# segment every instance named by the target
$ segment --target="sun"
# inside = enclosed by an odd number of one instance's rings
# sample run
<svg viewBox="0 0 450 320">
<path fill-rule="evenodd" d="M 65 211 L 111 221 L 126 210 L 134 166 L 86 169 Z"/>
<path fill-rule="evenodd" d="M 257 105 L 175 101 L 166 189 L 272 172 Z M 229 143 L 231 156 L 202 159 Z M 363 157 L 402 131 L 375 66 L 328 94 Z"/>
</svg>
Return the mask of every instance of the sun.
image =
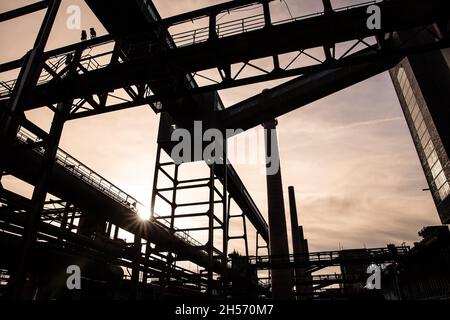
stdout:
<svg viewBox="0 0 450 320">
<path fill-rule="evenodd" d="M 149 220 L 150 218 L 150 209 L 146 207 L 143 205 L 138 204 L 137 209 L 137 214 L 140 220 L 145 221 Z"/>
</svg>

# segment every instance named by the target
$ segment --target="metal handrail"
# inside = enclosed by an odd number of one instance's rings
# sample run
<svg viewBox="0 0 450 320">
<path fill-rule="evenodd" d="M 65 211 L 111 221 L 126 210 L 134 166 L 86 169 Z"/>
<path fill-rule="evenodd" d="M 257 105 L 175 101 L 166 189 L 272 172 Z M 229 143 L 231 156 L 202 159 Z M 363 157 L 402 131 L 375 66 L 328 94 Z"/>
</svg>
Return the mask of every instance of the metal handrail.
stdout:
<svg viewBox="0 0 450 320">
<path fill-rule="evenodd" d="M 86 182 L 114 200 L 126 206 L 133 211 L 137 212 L 136 206 L 140 202 L 131 196 L 121 190 L 112 183 L 102 177 L 97 173 L 89 168 L 66 152 L 61 149 L 58 149 L 56 157 L 56 162 L 62 166 L 73 175 Z M 17 134 L 18 139 L 25 143 L 34 142 L 39 142 L 36 138 L 21 129 Z M 44 154 L 44 148 L 34 148 L 33 150 L 42 155 Z"/>
<path fill-rule="evenodd" d="M 113 200 L 125 206 L 137 215 L 138 212 L 137 205 L 141 203 L 133 197 L 129 195 L 107 180 L 102 177 L 97 173 L 86 166 L 63 150 L 62 149 L 58 149 L 56 157 L 56 162 L 65 168 L 70 173 L 109 197 Z M 184 241 L 194 246 L 201 246 L 201 243 L 194 239 L 186 231 L 179 231 L 175 228 L 175 236 Z M 38 139 L 25 131 L 21 128 L 17 135 L 18 140 L 23 143 L 37 143 Z M 41 155 L 44 155 L 44 149 L 40 147 L 38 148 L 34 148 L 33 150 Z M 159 223 L 160 226 L 167 228 L 167 225 L 155 221 L 152 223 Z"/>
<path fill-rule="evenodd" d="M 202 244 L 191 236 L 190 235 L 187 231 L 180 231 L 176 228 L 174 226 L 174 234 L 179 238 L 182 240 L 191 244 L 198 247 L 202 246 Z M 157 219 L 161 217 L 158 214 L 154 213 L 153 216 L 154 220 L 153 218 L 154 223 L 163 225 L 166 228 L 171 228 L 170 222 L 169 222 L 165 219 Z"/>
<path fill-rule="evenodd" d="M 264 14 L 260 14 L 225 22 L 217 25 L 216 30 L 217 36 L 221 38 L 244 33 L 263 28 L 265 24 Z M 209 36 L 209 27 L 203 27 L 201 28 L 195 29 L 178 33 L 172 36 L 175 43 L 179 47 L 196 44 L 208 40 Z M 278 25 L 290 22 L 293 22 L 317 16 L 321 16 L 326 13 L 322 11 L 318 12 L 273 22 L 272 25 Z M 339 12 L 382 2 L 382 0 L 373 0 L 349 6 L 345 6 L 334 9 L 334 12 Z M 186 38 L 193 40 L 191 41 L 187 42 Z"/>
<path fill-rule="evenodd" d="M 401 246 L 399 247 L 395 247 L 395 251 L 393 251 L 388 247 L 382 248 L 362 249 L 359 251 L 352 252 L 352 250 L 332 251 L 317 252 L 313 252 L 308 254 L 298 255 L 291 254 L 287 256 L 263 256 L 259 256 L 249 257 L 249 261 L 253 264 L 260 263 L 267 263 L 277 261 L 278 259 L 284 262 L 288 256 L 289 262 L 295 262 L 296 258 L 304 258 L 309 259 L 310 262 L 314 262 L 329 261 L 341 259 L 351 259 L 352 257 L 359 258 L 359 253 L 363 254 L 367 254 L 367 258 L 374 258 L 382 256 L 401 256 L 406 254 L 410 251 L 410 247 L 406 246 Z"/>
<path fill-rule="evenodd" d="M 223 38 L 263 28 L 265 25 L 264 14 L 260 14 L 230 21 L 216 25 L 216 33 L 219 38 Z M 209 26 L 196 29 L 182 32 L 172 35 L 173 41 L 166 40 L 169 48 L 182 47 L 197 44 L 209 40 Z M 279 25 L 291 22 L 302 20 L 316 16 L 325 15 L 324 11 L 272 22 L 273 25 Z M 334 9 L 334 13 L 382 2 L 386 0 L 373 0 L 353 5 L 341 7 Z M 141 49 L 146 49 L 150 50 L 153 46 L 158 45 L 158 41 L 145 41 L 147 42 L 138 43 L 130 46 L 129 51 Z M 0 99 L 9 96 L 16 80 L 11 80 L 6 82 L 0 82 L 0 85 L 7 84 L 12 84 L 11 89 L 6 88 L 0 91 Z M 92 58 L 82 60 L 90 66 L 91 62 L 96 65 L 96 70 L 107 66 L 98 63 L 93 56 Z M 43 74 L 38 83 L 43 84 L 48 82 L 50 74 Z M 65 53 L 56 55 L 52 57 L 53 59 L 60 58 L 59 64 L 69 53 Z M 89 48 L 102 46 L 110 43 L 114 41 L 112 40 L 96 45 Z"/>
</svg>

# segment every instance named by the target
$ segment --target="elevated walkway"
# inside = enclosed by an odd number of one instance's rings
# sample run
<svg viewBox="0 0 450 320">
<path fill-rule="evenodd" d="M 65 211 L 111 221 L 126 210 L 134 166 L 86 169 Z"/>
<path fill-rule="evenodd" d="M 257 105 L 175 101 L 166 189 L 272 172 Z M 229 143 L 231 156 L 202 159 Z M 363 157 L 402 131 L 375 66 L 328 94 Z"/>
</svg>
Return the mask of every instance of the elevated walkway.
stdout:
<svg viewBox="0 0 450 320">
<path fill-rule="evenodd" d="M 114 224 L 127 231 L 140 236 L 144 239 L 156 244 L 161 250 L 170 250 L 185 258 L 203 266 L 208 266 L 207 257 L 202 250 L 199 243 L 185 232 L 170 233 L 168 228 L 158 221 L 142 221 L 137 214 L 138 201 L 70 155 L 59 148 L 56 161 L 48 186 L 48 192 L 59 198 L 75 204 L 82 210 Z M 39 143 L 33 136 L 22 130 L 17 137 L 18 144 L 14 150 L 13 154 L 9 155 L 7 165 L 7 173 L 31 184 L 35 184 L 38 177 L 38 168 L 42 163 L 43 150 Z M 220 269 L 220 264 L 216 267 Z"/>
</svg>

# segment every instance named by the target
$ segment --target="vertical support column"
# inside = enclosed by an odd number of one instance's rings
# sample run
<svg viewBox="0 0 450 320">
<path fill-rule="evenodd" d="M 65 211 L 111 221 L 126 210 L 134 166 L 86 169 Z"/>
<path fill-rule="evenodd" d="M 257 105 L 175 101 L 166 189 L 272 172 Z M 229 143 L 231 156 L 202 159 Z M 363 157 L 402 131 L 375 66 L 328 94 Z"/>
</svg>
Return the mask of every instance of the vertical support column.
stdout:
<svg viewBox="0 0 450 320">
<path fill-rule="evenodd" d="M 270 256 L 277 256 L 277 261 L 284 263 L 289 263 L 289 253 L 287 232 L 285 212 L 281 173 L 280 167 L 276 172 L 271 172 L 271 166 L 276 160 L 279 165 L 279 154 L 276 129 L 277 123 L 276 119 L 267 122 L 263 125 L 265 129 L 266 149 L 266 159 L 271 159 L 271 162 L 267 161 L 267 171 L 266 175 L 267 179 L 268 206 L 270 250 Z M 292 274 L 290 269 L 274 269 L 272 272 L 272 293 L 274 299 L 293 299 L 293 290 Z"/>
<path fill-rule="evenodd" d="M 55 160 L 57 151 L 65 120 L 67 109 L 65 104 L 58 104 L 52 124 L 48 140 L 46 144 L 45 152 L 43 158 L 42 166 L 38 169 L 40 173 L 37 180 L 33 193 L 30 210 L 28 212 L 27 219 L 21 240 L 21 244 L 19 250 L 17 268 L 16 274 L 12 278 L 12 285 L 14 289 L 13 296 L 19 299 L 23 298 L 22 293 L 26 280 L 26 268 L 29 264 L 29 259 L 34 244 L 36 240 L 39 226 L 41 219 L 42 212 L 47 193 L 47 187 L 51 174 Z"/>
<path fill-rule="evenodd" d="M 143 280 L 143 284 L 146 285 L 148 280 L 148 262 L 150 258 L 150 253 L 151 247 L 149 242 L 148 241 L 146 242 L 145 251 L 144 265 Z"/>
<path fill-rule="evenodd" d="M 207 291 L 208 295 L 212 295 L 213 291 L 213 277 L 214 255 L 214 223 L 215 217 L 214 208 L 215 200 L 214 202 L 215 196 L 214 184 L 215 182 L 215 163 L 210 166 L 209 191 L 209 206 L 208 215 L 209 219 L 208 232 L 208 236 L 207 249 L 209 262 L 208 274 L 208 286 Z"/>
<path fill-rule="evenodd" d="M 66 202 L 63 214 L 61 221 L 60 229 L 62 230 L 66 230 L 67 229 L 68 219 L 69 214 L 71 205 L 69 202 Z M 63 237 L 61 236 L 59 236 L 58 239 L 61 243 L 63 241 Z"/>
<path fill-rule="evenodd" d="M 69 231 L 73 231 L 71 230 L 74 229 L 75 219 L 76 213 L 77 215 L 77 210 L 75 206 L 71 212 L 70 222 L 69 220 L 68 224 L 68 227 Z"/>
<path fill-rule="evenodd" d="M 325 14 L 327 14 L 333 12 L 331 1 L 332 0 L 322 0 L 323 5 Z"/>
<path fill-rule="evenodd" d="M 132 265 L 132 274 L 131 281 L 133 285 L 133 289 L 135 294 L 135 297 L 138 298 L 139 296 L 139 288 L 140 268 L 141 248 L 142 250 L 141 243 L 141 239 L 138 235 L 134 235 L 134 255 Z"/>
<path fill-rule="evenodd" d="M 176 201 L 177 191 L 178 181 L 178 177 L 179 165 L 175 164 L 174 170 L 173 185 L 173 191 L 172 198 L 171 211 L 170 230 L 173 234 L 175 230 L 175 222 L 176 206 L 177 208 Z"/>
<path fill-rule="evenodd" d="M 265 28 L 270 28 L 272 25 L 271 17 L 270 6 L 269 1 L 263 1 L 262 5 L 263 7 L 263 11 L 265 24 Z M 278 55 L 274 55 L 273 57 L 274 71 L 280 70 L 280 64 Z"/>
<path fill-rule="evenodd" d="M 115 240 L 119 239 L 118 238 L 119 230 L 119 226 L 117 225 L 115 225 L 114 233 L 113 238 Z"/>
<path fill-rule="evenodd" d="M 27 216 L 19 249 L 17 261 L 17 267 L 11 279 L 11 287 L 13 297 L 18 299 L 25 298 L 24 294 L 24 290 L 26 282 L 26 269 L 30 262 L 29 261 L 33 247 L 37 237 L 39 226 L 44 205 L 47 194 L 47 188 L 53 169 L 60 140 L 67 117 L 70 113 L 73 101 L 66 101 L 57 105 L 53 120 L 48 137 L 45 142 L 45 150 L 42 161 L 42 165 L 38 169 L 39 175 L 35 185 L 31 202 L 31 206 Z M 82 51 L 78 51 L 75 55 L 68 73 L 72 74 L 76 73 L 78 63 L 82 55 Z M 59 1 L 57 6 L 50 6 L 55 12 L 46 14 L 54 19 L 56 15 L 59 5 Z M 48 28 L 52 28 L 46 24 Z"/>
<path fill-rule="evenodd" d="M 48 8 L 42 24 L 32 50 L 28 52 L 25 58 L 11 98 L 11 102 L 6 112 L 2 115 L 0 129 L 0 146 L 7 156 L 8 151 L 16 136 L 19 125 L 19 120 L 23 115 L 23 103 L 29 89 L 35 86 L 42 70 L 43 60 L 43 54 L 52 28 L 61 2 L 61 0 L 51 0 L 48 5 Z M 0 173 L 3 173 L 3 160 L 0 164 Z"/>
<path fill-rule="evenodd" d="M 269 27 L 272 25 L 271 18 L 270 8 L 269 1 L 263 1 L 262 5 L 263 7 L 263 11 L 265 23 L 265 27 Z"/>
<path fill-rule="evenodd" d="M 218 35 L 216 30 L 217 22 L 217 15 L 214 11 L 209 17 L 209 40 L 213 40 L 218 38 Z"/>
<path fill-rule="evenodd" d="M 112 227 L 112 223 L 110 222 L 107 223 L 106 235 L 109 239 L 111 236 Z"/>
<path fill-rule="evenodd" d="M 224 133 L 223 146 L 223 156 L 222 154 L 223 162 L 222 166 L 224 171 L 223 178 L 222 187 L 222 206 L 223 210 L 222 221 L 222 239 L 223 243 L 222 250 L 222 268 L 224 271 L 222 275 L 222 283 L 225 291 L 228 286 L 228 276 L 227 272 L 228 254 L 229 228 L 229 208 L 230 202 L 228 192 L 228 169 L 227 146 L 227 137 Z"/>
<path fill-rule="evenodd" d="M 26 56 L 19 75 L 12 97 L 11 103 L 1 119 L 0 132 L 0 147 L 3 151 L 4 155 L 8 155 L 15 139 L 20 123 L 19 119 L 24 115 L 23 108 L 24 101 L 29 89 L 35 86 L 37 82 L 42 69 L 43 59 L 43 53 L 56 17 L 61 1 L 62 0 L 53 0 L 48 3 L 48 8 L 33 48 Z M 25 226 L 24 232 L 18 254 L 16 269 L 13 273 L 9 282 L 11 293 L 14 298 L 23 298 L 23 291 L 26 281 L 26 266 L 28 265 L 29 255 L 35 240 L 46 195 L 45 188 L 47 177 L 45 166 L 50 163 L 52 158 L 56 153 L 56 148 L 50 148 L 45 152 L 44 165 L 41 183 L 36 186 L 33 194 L 32 205 Z M 57 145 L 62 129 L 62 124 L 64 121 L 59 114 L 60 108 L 58 108 L 51 129 L 49 141 L 46 142 L 48 146 Z M 6 160 L 3 155 L 0 161 L 0 174 L 3 174 L 4 168 L 4 160 Z"/>
<path fill-rule="evenodd" d="M 330 61 L 334 59 L 334 44 L 328 43 L 323 46 L 324 52 L 326 59 L 326 61 Z M 327 15 L 332 14 L 333 12 L 331 1 L 332 0 L 322 0 L 323 5 L 324 9 L 324 14 Z M 333 48 L 333 52 L 332 54 L 332 50 Z"/>
<path fill-rule="evenodd" d="M 256 260 L 258 263 L 260 255 L 259 252 L 261 249 L 265 250 L 267 255 L 269 256 L 270 254 L 269 246 L 268 244 L 264 242 L 266 244 L 264 245 L 260 245 L 260 235 L 257 231 L 256 236 Z M 270 267 L 267 271 L 267 278 L 262 278 L 259 276 L 259 272 L 257 275 L 259 280 L 267 280 L 267 283 L 270 284 L 271 282 L 271 272 Z"/>
</svg>

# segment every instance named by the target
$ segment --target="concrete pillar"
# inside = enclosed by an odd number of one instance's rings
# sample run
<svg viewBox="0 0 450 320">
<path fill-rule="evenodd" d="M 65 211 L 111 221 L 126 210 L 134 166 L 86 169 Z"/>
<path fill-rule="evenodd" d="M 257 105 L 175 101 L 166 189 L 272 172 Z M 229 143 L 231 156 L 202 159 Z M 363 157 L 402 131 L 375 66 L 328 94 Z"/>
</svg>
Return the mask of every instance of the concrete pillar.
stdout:
<svg viewBox="0 0 450 320">
<path fill-rule="evenodd" d="M 277 121 L 273 120 L 267 122 L 263 125 L 265 129 L 266 151 L 266 155 L 267 159 L 271 159 L 271 163 L 267 163 L 266 167 L 267 171 L 266 177 L 267 181 L 268 205 L 269 229 L 269 244 L 271 256 L 276 256 L 277 262 L 284 263 L 289 263 L 289 253 L 288 242 L 282 184 L 281 171 L 279 165 L 275 171 L 271 166 L 276 162 L 279 164 L 279 154 L 276 129 Z M 290 269 L 274 269 L 272 272 L 272 294 L 274 299 L 293 299 L 293 287 L 292 274 Z"/>
</svg>

